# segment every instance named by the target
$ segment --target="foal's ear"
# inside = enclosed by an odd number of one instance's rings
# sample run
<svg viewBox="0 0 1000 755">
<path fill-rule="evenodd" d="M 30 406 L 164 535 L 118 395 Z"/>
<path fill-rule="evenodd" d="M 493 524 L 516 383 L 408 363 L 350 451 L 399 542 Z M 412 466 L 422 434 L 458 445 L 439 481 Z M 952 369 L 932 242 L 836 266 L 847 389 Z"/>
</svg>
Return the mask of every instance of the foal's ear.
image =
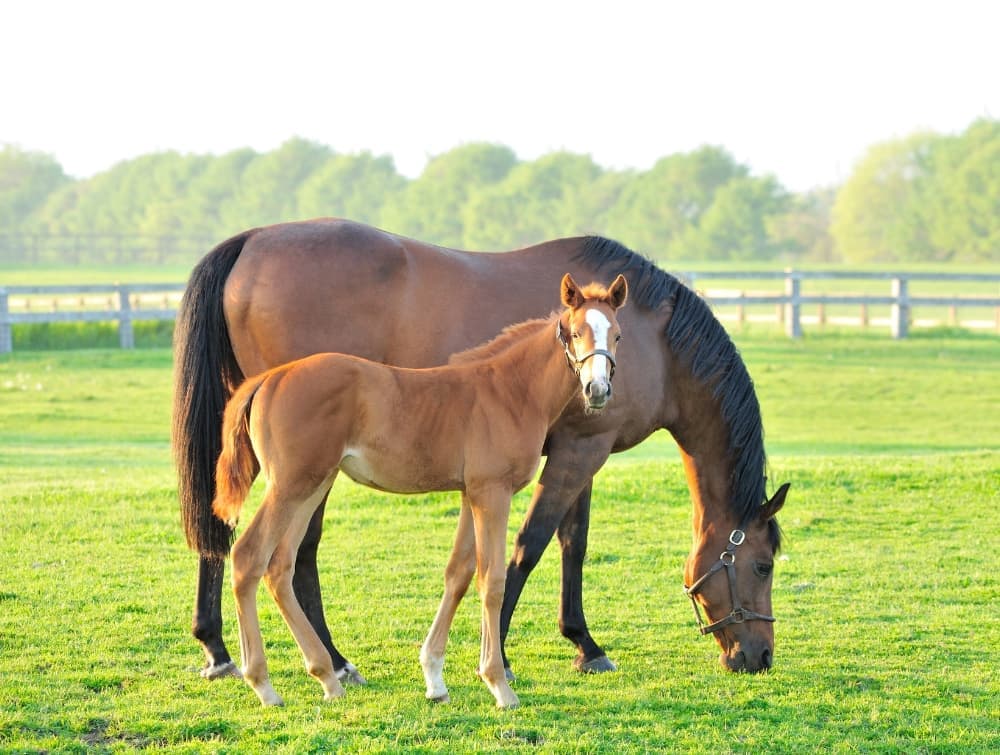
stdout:
<svg viewBox="0 0 1000 755">
<path fill-rule="evenodd" d="M 575 309 L 581 306 L 585 300 L 580 288 L 571 275 L 567 272 L 564 276 L 561 282 L 561 300 L 564 306 Z"/>
<path fill-rule="evenodd" d="M 627 281 L 620 273 L 608 289 L 609 299 L 609 303 L 615 311 L 620 308 L 626 303 L 628 291 Z"/>
<path fill-rule="evenodd" d="M 790 483 L 784 483 L 767 502 L 765 502 L 761 508 L 760 516 L 761 520 L 765 522 L 774 517 L 784 505 L 787 493 L 790 487 Z"/>
</svg>

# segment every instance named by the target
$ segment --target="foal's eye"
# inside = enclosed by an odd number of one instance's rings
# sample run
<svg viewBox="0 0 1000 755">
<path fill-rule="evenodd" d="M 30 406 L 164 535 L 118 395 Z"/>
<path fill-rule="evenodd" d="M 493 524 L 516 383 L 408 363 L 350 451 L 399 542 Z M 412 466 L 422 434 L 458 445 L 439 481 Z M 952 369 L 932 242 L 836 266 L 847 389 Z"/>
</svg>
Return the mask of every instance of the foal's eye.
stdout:
<svg viewBox="0 0 1000 755">
<path fill-rule="evenodd" d="M 574 339 L 579 339 L 581 336 L 579 332 L 575 331 L 571 332 L 571 337 Z"/>
<path fill-rule="evenodd" d="M 615 343 L 619 343 L 620 342 L 622 337 L 621 334 L 617 334 L 615 338 Z"/>
<path fill-rule="evenodd" d="M 764 578 L 768 577 L 772 573 L 773 567 L 773 563 L 754 562 L 752 569 L 759 577 Z"/>
</svg>

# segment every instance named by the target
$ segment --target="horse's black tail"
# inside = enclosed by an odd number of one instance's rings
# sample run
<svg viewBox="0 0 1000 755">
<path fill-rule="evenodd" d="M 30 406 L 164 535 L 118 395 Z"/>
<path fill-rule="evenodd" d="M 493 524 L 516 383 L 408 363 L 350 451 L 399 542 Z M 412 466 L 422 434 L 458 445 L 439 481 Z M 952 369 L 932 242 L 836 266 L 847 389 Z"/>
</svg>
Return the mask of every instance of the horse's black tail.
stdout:
<svg viewBox="0 0 1000 755">
<path fill-rule="evenodd" d="M 243 379 L 229 337 L 223 311 L 223 291 L 226 280 L 247 240 L 255 232 L 250 230 L 223 242 L 206 255 L 193 270 L 179 308 L 174 330 L 174 393 L 172 435 L 173 452 L 178 474 L 178 489 L 183 523 L 188 545 L 199 553 L 223 556 L 230 551 L 233 530 L 213 514 L 212 503 L 215 493 L 215 466 L 221 449 L 222 415 L 227 399 Z"/>
</svg>

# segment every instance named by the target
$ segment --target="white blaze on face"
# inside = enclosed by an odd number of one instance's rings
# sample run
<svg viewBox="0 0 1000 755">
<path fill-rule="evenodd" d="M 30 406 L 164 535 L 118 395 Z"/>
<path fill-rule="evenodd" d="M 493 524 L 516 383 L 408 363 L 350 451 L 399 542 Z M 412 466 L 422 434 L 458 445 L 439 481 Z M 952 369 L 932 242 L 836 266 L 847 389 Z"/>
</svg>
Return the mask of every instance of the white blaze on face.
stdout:
<svg viewBox="0 0 1000 755">
<path fill-rule="evenodd" d="M 586 312 L 585 318 L 592 330 L 594 337 L 594 349 L 610 351 L 608 341 L 611 324 L 608 318 L 601 311 L 591 309 Z M 587 360 L 581 371 L 581 381 L 584 386 L 593 381 L 606 386 L 609 382 L 609 362 L 605 356 L 598 354 Z"/>
</svg>

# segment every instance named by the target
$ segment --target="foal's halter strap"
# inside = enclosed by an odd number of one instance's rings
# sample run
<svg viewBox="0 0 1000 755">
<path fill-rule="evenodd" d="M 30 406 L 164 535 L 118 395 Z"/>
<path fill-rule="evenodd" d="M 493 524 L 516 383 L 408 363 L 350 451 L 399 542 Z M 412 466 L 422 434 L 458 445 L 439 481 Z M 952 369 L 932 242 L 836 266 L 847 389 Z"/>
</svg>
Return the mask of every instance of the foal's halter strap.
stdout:
<svg viewBox="0 0 1000 755">
<path fill-rule="evenodd" d="M 600 355 L 608 359 L 610 367 L 608 378 L 609 380 L 613 379 L 616 365 L 615 359 L 613 355 L 610 351 L 603 349 L 596 349 L 586 353 L 578 358 L 570 349 L 569 343 L 563 335 L 561 318 L 557 318 L 556 323 L 556 333 L 557 341 L 563 346 L 569 367 L 577 375 L 579 375 L 585 362 L 592 357 Z"/>
<path fill-rule="evenodd" d="M 717 562 L 712 565 L 707 572 L 689 587 L 685 586 L 685 594 L 691 599 L 700 633 L 704 635 L 716 632 L 732 624 L 738 624 L 750 620 L 775 621 L 774 617 L 761 614 L 743 608 L 736 592 L 735 561 L 735 550 L 746 538 L 744 530 L 736 529 L 730 534 L 729 543 Z M 731 594 L 732 610 L 730 614 L 722 619 L 707 625 L 702 617 L 695 595 L 711 576 L 722 569 L 726 570 Z"/>
</svg>

